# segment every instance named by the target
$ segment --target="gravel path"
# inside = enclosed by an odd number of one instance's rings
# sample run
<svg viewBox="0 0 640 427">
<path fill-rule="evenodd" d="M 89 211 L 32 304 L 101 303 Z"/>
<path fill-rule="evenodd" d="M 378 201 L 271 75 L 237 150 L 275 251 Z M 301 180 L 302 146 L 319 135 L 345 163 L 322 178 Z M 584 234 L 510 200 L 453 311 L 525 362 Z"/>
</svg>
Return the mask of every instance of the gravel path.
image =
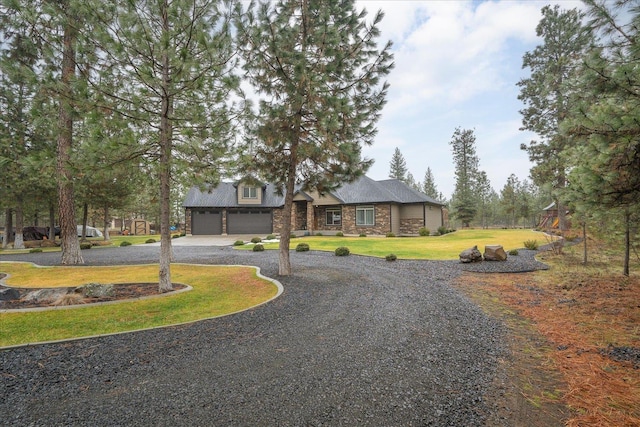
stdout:
<svg viewBox="0 0 640 427">
<path fill-rule="evenodd" d="M 479 308 L 448 285 L 464 268 L 521 271 L 539 268 L 532 255 L 524 252 L 504 263 L 487 263 L 467 267 L 455 262 L 419 261 L 388 261 L 358 256 L 338 257 L 322 252 L 292 253 L 293 277 L 279 279 L 286 289 L 282 296 L 269 304 L 235 315 L 188 325 L 57 344 L 31 346 L 0 351 L 0 426 L 46 425 L 267 426 L 365 425 L 374 426 L 480 426 L 498 408 L 484 396 L 496 392 L 493 385 L 499 358 L 506 355 L 503 326 L 485 315 Z M 277 251 L 256 253 L 228 248 L 174 247 L 177 262 L 258 265 L 268 277 L 277 277 Z M 88 265 L 157 262 L 158 248 L 141 247 L 93 249 L 82 253 Z M 28 260 L 43 265 L 58 264 L 60 254 L 3 255 L 0 260 Z"/>
</svg>

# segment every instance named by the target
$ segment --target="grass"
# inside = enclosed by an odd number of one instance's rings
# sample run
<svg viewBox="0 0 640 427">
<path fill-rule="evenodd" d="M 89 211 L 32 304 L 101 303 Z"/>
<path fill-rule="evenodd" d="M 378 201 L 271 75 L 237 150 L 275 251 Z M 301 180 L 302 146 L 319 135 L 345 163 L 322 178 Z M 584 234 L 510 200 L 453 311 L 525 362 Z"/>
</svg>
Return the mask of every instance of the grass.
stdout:
<svg viewBox="0 0 640 427">
<path fill-rule="evenodd" d="M 616 361 L 606 354 L 608 349 L 617 347 L 640 348 L 640 312 L 638 304 L 640 300 L 640 258 L 635 257 L 632 261 L 630 278 L 622 275 L 621 250 L 614 250 L 603 241 L 588 240 L 590 262 L 582 266 L 582 245 L 566 247 L 562 254 L 544 253 L 537 258 L 551 266 L 551 270 L 525 274 L 480 275 L 466 276 L 458 286 L 477 301 L 492 299 L 532 324 L 547 350 L 534 350 L 545 364 L 550 373 L 560 373 L 564 384 L 560 393 L 555 392 L 571 410 L 567 426 L 605 425 L 640 426 L 640 371 L 629 361 Z M 526 378 L 531 377 L 532 368 L 526 367 Z"/>
<path fill-rule="evenodd" d="M 441 236 L 379 238 L 370 236 L 366 238 L 355 237 L 311 236 L 296 238 L 295 243 L 308 243 L 311 250 L 316 250 L 333 252 L 337 247 L 344 246 L 348 247 L 352 254 L 371 256 L 383 258 L 390 253 L 394 253 L 399 259 L 415 259 L 448 260 L 458 259 L 460 252 L 475 245 L 483 252 L 485 245 L 499 244 L 503 246 L 506 251 L 523 247 L 526 240 L 537 240 L 541 245 L 546 243 L 544 234 L 530 230 L 480 229 L 471 229 L 469 230 L 461 230 Z M 265 249 L 278 249 L 278 243 L 264 243 Z M 250 247 L 240 247 L 239 249 L 250 249 Z"/>
<path fill-rule="evenodd" d="M 269 300 L 277 295 L 278 289 L 275 284 L 258 276 L 255 269 L 247 267 L 228 267 L 197 265 L 172 264 L 172 282 L 192 285 L 193 290 L 169 296 L 107 305 L 83 306 L 79 308 L 30 312 L 0 312 L 0 347 L 31 343 L 129 331 L 195 321 L 231 313 L 252 307 Z M 89 282 L 110 283 L 157 282 L 158 265 L 150 265 L 107 267 L 40 267 L 27 263 L 4 263 L 0 264 L 0 271 L 11 275 L 4 282 L 11 286 L 36 287 L 76 286 Z"/>
<path fill-rule="evenodd" d="M 158 235 L 132 235 L 128 236 L 116 235 L 111 235 L 109 241 L 105 241 L 103 237 L 95 237 L 87 238 L 88 241 L 93 242 L 98 242 L 100 246 L 93 246 L 92 249 L 96 249 L 100 247 L 118 247 L 122 241 L 129 241 L 132 245 L 144 244 L 148 239 L 152 238 L 159 242 L 161 237 Z M 15 250 L 11 248 L 7 249 L 0 249 L 0 255 L 3 251 L 9 253 L 29 253 L 30 248 Z M 45 247 L 41 248 L 43 252 L 58 252 L 62 249 L 59 247 Z"/>
</svg>

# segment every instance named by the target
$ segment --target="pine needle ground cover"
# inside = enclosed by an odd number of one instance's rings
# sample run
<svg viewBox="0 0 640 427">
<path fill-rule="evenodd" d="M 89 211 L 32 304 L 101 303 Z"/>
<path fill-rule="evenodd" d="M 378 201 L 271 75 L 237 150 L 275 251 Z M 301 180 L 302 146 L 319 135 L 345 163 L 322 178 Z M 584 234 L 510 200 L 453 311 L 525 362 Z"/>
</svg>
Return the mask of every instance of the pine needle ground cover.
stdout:
<svg viewBox="0 0 640 427">
<path fill-rule="evenodd" d="M 520 367 L 518 390 L 534 408 L 535 413 L 545 414 L 549 406 L 562 402 L 569 410 L 565 420 L 569 426 L 640 426 L 640 273 L 640 260 L 636 259 L 631 270 L 636 272 L 629 277 L 622 276 L 620 253 L 606 249 L 602 244 L 595 245 L 591 248 L 588 266 L 581 265 L 582 255 L 579 245 L 565 249 L 565 254 L 555 255 L 550 253 L 540 256 L 540 260 L 551 265 L 551 270 L 532 273 L 489 275 L 466 274 L 459 282 L 459 288 L 491 313 L 500 313 L 503 318 L 519 317 L 520 321 L 529 324 L 539 338 L 536 345 L 517 345 L 513 347 L 514 356 L 512 361 L 523 360 L 527 361 Z M 559 374 L 560 384 L 551 384 L 548 379 Z"/>
<path fill-rule="evenodd" d="M 295 244 L 302 243 L 308 243 L 311 250 L 316 250 L 333 252 L 337 247 L 345 246 L 349 248 L 351 253 L 382 258 L 391 253 L 395 254 L 399 259 L 458 260 L 460 252 L 476 245 L 483 252 L 485 245 L 502 245 L 506 251 L 523 248 L 526 240 L 535 240 L 541 245 L 546 244 L 549 237 L 543 233 L 530 230 L 498 229 L 465 229 L 439 236 L 407 237 L 381 237 L 377 236 L 357 237 L 311 236 L 297 238 L 292 240 Z M 278 243 L 264 243 L 265 249 L 278 249 Z M 249 244 L 240 249 L 251 249 Z"/>
<path fill-rule="evenodd" d="M 172 281 L 192 286 L 191 291 L 155 298 L 105 305 L 83 306 L 76 308 L 29 312 L 0 312 L 0 347 L 14 345 L 129 331 L 190 322 L 232 313 L 258 305 L 276 297 L 279 288 L 272 282 L 258 276 L 254 267 L 228 267 L 197 265 L 172 264 Z M 158 265 L 148 265 L 101 267 L 39 267 L 29 263 L 7 263 L 1 262 L 0 271 L 11 275 L 4 281 L 9 286 L 39 288 L 46 287 L 77 286 L 91 282 L 108 283 L 157 282 Z"/>
</svg>

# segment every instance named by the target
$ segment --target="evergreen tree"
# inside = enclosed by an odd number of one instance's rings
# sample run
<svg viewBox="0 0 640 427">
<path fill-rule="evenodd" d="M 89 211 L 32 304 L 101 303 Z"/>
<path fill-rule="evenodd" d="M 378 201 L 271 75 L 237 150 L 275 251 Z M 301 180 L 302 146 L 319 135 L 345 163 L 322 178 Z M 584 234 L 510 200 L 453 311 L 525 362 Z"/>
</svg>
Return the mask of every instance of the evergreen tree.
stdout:
<svg viewBox="0 0 640 427">
<path fill-rule="evenodd" d="M 454 193 L 452 199 L 451 205 L 455 217 L 462 222 L 463 227 L 468 227 L 475 217 L 477 212 L 477 201 L 474 192 L 478 170 L 479 160 L 476 154 L 476 150 L 475 143 L 476 139 L 473 130 L 456 128 L 450 142 L 452 149 L 456 180 Z"/>
<path fill-rule="evenodd" d="M 228 104 L 231 93 L 238 85 L 238 80 L 230 73 L 235 66 L 233 45 L 230 28 L 230 14 L 212 1 L 164 0 L 157 1 L 143 0 L 124 1 L 104 2 L 98 12 L 103 25 L 97 35 L 104 59 L 96 68 L 95 74 L 101 79 L 95 85 L 105 98 L 105 107 L 131 119 L 139 129 L 141 141 L 146 145 L 145 154 L 152 157 L 158 184 L 161 242 L 159 276 L 159 289 L 164 292 L 172 289 L 170 265 L 172 255 L 170 229 L 172 172 L 183 162 L 194 166 L 193 177 L 204 177 L 210 182 L 218 179 L 218 162 L 227 150 L 227 143 L 230 139 L 231 121 Z"/>
<path fill-rule="evenodd" d="M 535 165 L 530 172 L 536 185 L 550 184 L 554 191 L 554 198 L 559 209 L 560 227 L 563 231 L 567 228 L 564 203 L 559 197 L 562 190 L 566 185 L 566 177 L 568 166 L 562 152 L 569 148 L 571 140 L 561 133 L 559 127 L 571 108 L 570 97 L 577 89 L 571 83 L 577 74 L 585 52 L 593 42 L 592 32 L 582 24 L 584 14 L 576 9 L 562 10 L 558 5 L 552 6 L 546 5 L 542 10 L 543 17 L 536 29 L 537 35 L 543 39 L 543 43 L 523 56 L 523 68 L 529 68 L 532 74 L 518 83 L 520 90 L 519 98 L 526 106 L 521 112 L 523 125 L 521 129 L 531 131 L 539 135 L 539 140 L 532 141 L 527 145 L 523 144 L 521 148 L 527 151 L 530 159 Z"/>
<path fill-rule="evenodd" d="M 488 210 L 490 198 L 492 191 L 493 191 L 491 186 L 490 181 L 485 171 L 480 171 L 477 176 L 475 184 L 475 192 L 477 197 L 478 203 L 478 208 L 480 216 L 481 226 L 485 229 L 488 225 Z"/>
<path fill-rule="evenodd" d="M 519 205 L 519 199 L 518 195 L 520 190 L 520 180 L 512 173 L 507 179 L 507 181 L 501 191 L 501 203 L 507 219 L 507 226 L 516 227 Z"/>
<path fill-rule="evenodd" d="M 442 201 L 441 194 L 437 189 L 432 171 L 430 167 L 428 167 L 425 173 L 422 189 L 423 193 L 437 201 Z"/>
<path fill-rule="evenodd" d="M 371 144 L 376 133 L 375 125 L 385 101 L 388 85 L 381 81 L 392 68 L 390 42 L 380 51 L 377 46 L 378 26 L 383 16 L 380 11 L 369 25 L 366 19 L 366 11 L 357 12 L 353 0 L 327 0 L 322 2 L 307 0 L 281 0 L 276 2 L 262 2 L 256 6 L 252 4 L 246 14 L 240 14 L 237 25 L 247 76 L 261 97 L 258 116 L 252 129 L 253 138 L 246 170 L 258 174 L 279 186 L 284 194 L 283 229 L 280 244 L 279 275 L 290 275 L 289 242 L 294 189 L 298 186 L 323 192 L 356 179 L 364 173 L 372 162 L 361 158 L 361 146 Z"/>
<path fill-rule="evenodd" d="M 407 175 L 408 171 L 404 157 L 401 153 L 398 147 L 396 147 L 393 154 L 390 164 L 389 178 L 396 179 L 403 181 L 407 180 Z"/>
</svg>

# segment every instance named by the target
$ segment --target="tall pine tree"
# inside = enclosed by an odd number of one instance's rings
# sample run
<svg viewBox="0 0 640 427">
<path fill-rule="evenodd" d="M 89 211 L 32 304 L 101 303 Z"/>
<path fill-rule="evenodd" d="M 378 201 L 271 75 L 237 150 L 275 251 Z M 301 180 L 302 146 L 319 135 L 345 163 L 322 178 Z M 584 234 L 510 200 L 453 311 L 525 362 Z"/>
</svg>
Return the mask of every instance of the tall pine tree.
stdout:
<svg viewBox="0 0 640 427">
<path fill-rule="evenodd" d="M 389 178 L 397 179 L 403 181 L 407 179 L 408 170 L 406 165 L 406 161 L 404 157 L 400 151 L 398 147 L 396 147 L 393 154 L 390 164 Z"/>
<path fill-rule="evenodd" d="M 276 2 L 263 1 L 257 5 L 252 3 L 246 13 L 239 13 L 237 26 L 248 79 L 260 96 L 259 112 L 253 128 L 250 154 L 245 171 L 252 171 L 278 186 L 284 194 L 283 229 L 280 244 L 279 275 L 290 275 L 289 242 L 294 189 L 298 186 L 323 192 L 359 178 L 372 163 L 361 157 L 362 146 L 371 144 L 376 133 L 375 125 L 385 102 L 387 84 L 382 81 L 393 65 L 389 42 L 380 51 L 376 42 L 380 34 L 378 26 L 383 16 L 380 11 L 369 25 L 365 11 L 358 12 L 353 0 L 281 0 Z"/>
<path fill-rule="evenodd" d="M 473 130 L 463 129 L 457 127 L 450 142 L 452 149 L 456 180 L 454 193 L 452 199 L 452 212 L 455 217 L 462 222 L 463 227 L 468 227 L 475 217 L 477 212 L 477 201 L 474 190 L 478 171 L 479 161 L 476 152 L 475 142 L 476 138 Z"/>
</svg>

